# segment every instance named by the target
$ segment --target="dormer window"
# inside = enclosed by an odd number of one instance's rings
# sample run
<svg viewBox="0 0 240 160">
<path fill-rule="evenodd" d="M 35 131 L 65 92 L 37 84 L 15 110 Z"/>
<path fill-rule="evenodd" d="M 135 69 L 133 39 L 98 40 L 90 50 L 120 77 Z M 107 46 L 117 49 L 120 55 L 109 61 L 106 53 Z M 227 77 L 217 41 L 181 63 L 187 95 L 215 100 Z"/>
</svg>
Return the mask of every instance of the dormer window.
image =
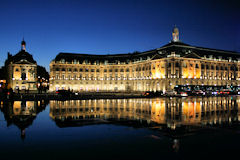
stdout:
<svg viewBox="0 0 240 160">
<path fill-rule="evenodd" d="M 61 63 L 65 63 L 65 59 L 61 59 Z"/>
</svg>

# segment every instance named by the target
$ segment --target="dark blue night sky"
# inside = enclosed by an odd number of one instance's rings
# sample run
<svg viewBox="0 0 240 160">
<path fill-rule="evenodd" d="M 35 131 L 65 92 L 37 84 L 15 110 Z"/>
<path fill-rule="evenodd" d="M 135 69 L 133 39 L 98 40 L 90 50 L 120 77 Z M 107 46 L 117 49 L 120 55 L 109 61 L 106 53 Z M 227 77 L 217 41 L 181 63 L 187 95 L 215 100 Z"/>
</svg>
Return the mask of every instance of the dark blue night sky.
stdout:
<svg viewBox="0 0 240 160">
<path fill-rule="evenodd" d="M 239 0 L 231 1 L 219 0 L 214 1 L 208 0 L 177 1 L 166 0 L 168 1 L 146 0 L 47 0 L 0 0 L 0 66 L 2 66 L 7 56 L 7 51 L 15 55 L 20 49 L 20 43 L 23 37 L 27 43 L 27 51 L 32 54 L 34 58 L 39 64 L 48 68 L 50 61 L 60 52 L 88 53 L 89 54 L 104 54 L 125 53 L 137 51 L 144 51 L 160 47 L 167 43 L 171 40 L 171 31 L 175 24 L 176 24 L 180 31 L 180 40 L 186 43 L 197 46 L 236 51 L 240 52 L 240 4 Z"/>
</svg>

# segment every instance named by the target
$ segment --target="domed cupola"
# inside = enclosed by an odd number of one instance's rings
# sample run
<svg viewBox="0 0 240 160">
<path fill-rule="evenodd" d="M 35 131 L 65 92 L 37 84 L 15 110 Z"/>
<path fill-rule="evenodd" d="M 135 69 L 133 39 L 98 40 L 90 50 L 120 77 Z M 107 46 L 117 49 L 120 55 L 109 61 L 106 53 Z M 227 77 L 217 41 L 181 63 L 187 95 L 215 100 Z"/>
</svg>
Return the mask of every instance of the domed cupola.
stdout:
<svg viewBox="0 0 240 160">
<path fill-rule="evenodd" d="M 24 37 L 21 43 L 21 50 L 27 51 L 26 50 L 26 42 L 24 41 Z"/>
<path fill-rule="evenodd" d="M 172 41 L 174 42 L 178 42 L 179 40 L 179 30 L 176 26 L 175 24 L 175 26 L 172 33 Z"/>
</svg>

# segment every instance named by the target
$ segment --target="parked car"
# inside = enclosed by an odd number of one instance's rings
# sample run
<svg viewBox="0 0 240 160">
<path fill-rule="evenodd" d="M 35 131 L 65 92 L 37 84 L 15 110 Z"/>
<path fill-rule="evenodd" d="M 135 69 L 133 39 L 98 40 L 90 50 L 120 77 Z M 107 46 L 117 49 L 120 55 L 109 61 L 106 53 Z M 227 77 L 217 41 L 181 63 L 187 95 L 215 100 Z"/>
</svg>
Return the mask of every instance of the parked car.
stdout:
<svg viewBox="0 0 240 160">
<path fill-rule="evenodd" d="M 195 90 L 191 92 L 193 93 L 191 94 L 196 95 L 205 95 L 205 92 L 201 90 Z"/>
<path fill-rule="evenodd" d="M 222 89 L 220 92 L 221 95 L 229 95 L 232 91 L 229 89 Z"/>
<path fill-rule="evenodd" d="M 183 91 L 181 93 L 180 91 L 180 96 L 185 97 L 189 96 L 188 95 L 188 93 Z"/>
<path fill-rule="evenodd" d="M 170 91 L 166 91 L 165 94 L 167 96 L 176 96 L 177 94 L 177 92 L 176 91 L 168 90 Z"/>
<path fill-rule="evenodd" d="M 55 92 L 58 93 L 56 94 L 67 97 L 73 94 L 70 90 L 59 90 Z"/>
<path fill-rule="evenodd" d="M 152 97 L 159 96 L 163 95 L 163 92 L 161 91 L 157 91 L 155 92 L 151 91 L 147 91 L 143 93 L 143 96 L 148 97 Z"/>
</svg>

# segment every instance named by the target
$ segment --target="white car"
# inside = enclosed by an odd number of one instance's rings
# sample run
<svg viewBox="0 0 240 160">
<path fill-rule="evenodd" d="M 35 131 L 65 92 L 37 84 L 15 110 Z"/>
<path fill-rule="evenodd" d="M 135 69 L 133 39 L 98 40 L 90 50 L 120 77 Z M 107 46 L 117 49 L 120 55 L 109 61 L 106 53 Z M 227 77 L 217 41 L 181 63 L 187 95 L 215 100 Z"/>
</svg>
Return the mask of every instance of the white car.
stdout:
<svg viewBox="0 0 240 160">
<path fill-rule="evenodd" d="M 175 91 L 167 91 L 166 90 L 165 95 L 169 96 L 173 96 L 177 95 L 177 92 Z"/>
</svg>

